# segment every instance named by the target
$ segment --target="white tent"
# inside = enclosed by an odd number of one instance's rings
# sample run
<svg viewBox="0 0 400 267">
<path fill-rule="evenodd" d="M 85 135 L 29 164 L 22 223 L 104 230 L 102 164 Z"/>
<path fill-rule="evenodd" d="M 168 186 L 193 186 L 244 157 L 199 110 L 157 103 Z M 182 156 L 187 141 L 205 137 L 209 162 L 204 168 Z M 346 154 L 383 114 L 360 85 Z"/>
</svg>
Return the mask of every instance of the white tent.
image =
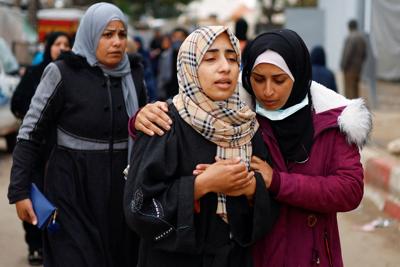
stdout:
<svg viewBox="0 0 400 267">
<path fill-rule="evenodd" d="M 11 48 L 14 42 L 25 42 L 32 43 L 36 42 L 37 38 L 36 32 L 29 26 L 25 19 L 25 17 L 20 10 L 16 8 L 12 8 L 5 6 L 0 6 L 0 37 L 4 38 Z"/>
<path fill-rule="evenodd" d="M 187 8 L 187 15 L 192 18 L 200 19 L 207 19 L 209 16 L 214 14 L 218 16 L 218 20 L 223 21 L 228 21 L 234 13 L 238 11 L 238 9 L 243 9 L 254 10 L 256 6 L 256 0 L 201 0 L 199 1 L 195 1 L 190 3 Z"/>
<path fill-rule="evenodd" d="M 199 0 L 192 2 L 187 6 L 184 16 L 183 21 L 194 21 L 198 23 L 198 25 L 204 25 L 221 24 L 229 26 L 233 29 L 233 23 L 237 18 L 242 17 L 246 20 L 249 26 L 248 35 L 249 37 L 254 34 L 255 24 L 260 12 L 257 1 L 255 0 Z M 217 16 L 216 20 L 209 18 L 212 14 Z"/>
<path fill-rule="evenodd" d="M 38 11 L 37 17 L 40 19 L 48 19 L 50 20 L 55 19 L 59 20 L 68 19 L 72 20 L 73 19 L 80 20 L 83 16 L 85 12 L 84 10 L 71 8 L 59 8 L 57 9 L 51 8 L 49 9 L 42 9 Z"/>
</svg>

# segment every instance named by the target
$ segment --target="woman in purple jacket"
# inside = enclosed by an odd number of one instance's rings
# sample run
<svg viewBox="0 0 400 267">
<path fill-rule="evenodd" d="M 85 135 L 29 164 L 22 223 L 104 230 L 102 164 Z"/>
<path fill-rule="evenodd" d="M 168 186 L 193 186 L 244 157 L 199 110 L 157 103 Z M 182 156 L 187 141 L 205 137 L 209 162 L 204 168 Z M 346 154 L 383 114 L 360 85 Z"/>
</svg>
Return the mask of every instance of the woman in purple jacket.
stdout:
<svg viewBox="0 0 400 267">
<path fill-rule="evenodd" d="M 256 110 L 263 134 L 264 141 L 271 152 L 273 160 L 273 167 L 257 159 L 253 160 L 253 168 L 262 173 L 265 180 L 281 205 L 280 216 L 272 232 L 255 246 L 254 255 L 257 266 L 343 266 L 342 260 L 336 213 L 352 210 L 359 205 L 363 194 L 363 170 L 360 161 L 359 148 L 365 143 L 371 128 L 371 117 L 362 99 L 348 100 L 323 86 L 312 81 L 310 58 L 307 48 L 303 41 L 295 32 L 288 30 L 277 30 L 260 35 L 249 45 L 244 55 L 242 81 L 246 90 L 256 98 Z"/>
<path fill-rule="evenodd" d="M 362 199 L 363 191 L 363 173 L 359 150 L 366 141 L 371 128 L 371 117 L 362 99 L 349 100 L 327 88 L 311 80 L 311 72 L 310 55 L 302 39 L 292 30 L 275 30 L 260 35 L 248 45 L 243 56 L 243 67 L 242 80 L 244 88 L 256 99 L 256 111 L 262 132 L 264 141 L 272 156 L 272 166 L 253 156 L 251 167 L 256 171 L 260 172 L 270 190 L 281 204 L 279 219 L 270 233 L 255 245 L 254 252 L 255 266 L 260 267 L 272 266 L 276 267 L 309 266 L 343 266 L 336 214 L 356 208 Z M 160 130 L 153 122 L 168 130 L 168 118 L 160 111 L 164 109 L 164 104 L 158 103 L 139 112 L 135 127 L 150 134 L 160 134 Z M 199 165 L 195 173 L 200 173 L 208 165 Z"/>
</svg>

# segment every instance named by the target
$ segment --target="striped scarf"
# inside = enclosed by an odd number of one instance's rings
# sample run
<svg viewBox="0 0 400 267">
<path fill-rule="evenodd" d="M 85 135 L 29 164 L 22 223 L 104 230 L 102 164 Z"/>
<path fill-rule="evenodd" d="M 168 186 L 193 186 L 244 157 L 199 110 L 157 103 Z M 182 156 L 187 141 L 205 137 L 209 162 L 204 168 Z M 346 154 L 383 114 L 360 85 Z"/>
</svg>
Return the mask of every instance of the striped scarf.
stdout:
<svg viewBox="0 0 400 267">
<path fill-rule="evenodd" d="M 203 57 L 214 41 L 221 33 L 226 32 L 238 57 L 238 64 L 240 64 L 240 50 L 238 40 L 228 28 L 223 26 L 211 26 L 198 29 L 188 36 L 179 50 L 177 62 L 179 93 L 173 98 L 173 102 L 183 120 L 190 125 L 205 138 L 209 140 L 217 145 L 216 155 L 222 159 L 227 159 L 236 157 L 240 157 L 249 169 L 252 152 L 251 140 L 259 126 L 255 118 L 255 113 L 240 100 L 238 86 L 229 99 L 222 101 L 212 101 L 202 90 L 200 84 L 197 71 Z M 226 207 L 226 198 L 224 194 L 218 192 L 218 203 L 216 212 L 225 222 L 229 222 Z"/>
</svg>

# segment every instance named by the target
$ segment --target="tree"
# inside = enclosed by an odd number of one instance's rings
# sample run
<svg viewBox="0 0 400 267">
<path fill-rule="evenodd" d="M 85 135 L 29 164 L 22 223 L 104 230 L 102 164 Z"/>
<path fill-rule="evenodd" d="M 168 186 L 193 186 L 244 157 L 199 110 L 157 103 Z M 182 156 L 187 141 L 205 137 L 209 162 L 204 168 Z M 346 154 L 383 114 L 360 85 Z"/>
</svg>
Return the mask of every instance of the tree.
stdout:
<svg viewBox="0 0 400 267">
<path fill-rule="evenodd" d="M 180 11 L 176 9 L 177 4 L 187 4 L 193 0 L 137 0 L 133 2 L 126 0 L 115 0 L 114 2 L 119 5 L 123 9 L 126 7 L 131 10 L 123 10 L 126 12 L 132 15 L 136 18 L 138 18 L 142 15 L 150 15 L 157 18 L 164 18 L 178 16 Z"/>
<path fill-rule="evenodd" d="M 277 14 L 282 14 L 284 11 L 285 4 L 286 4 L 284 0 L 258 0 L 259 3 L 261 7 L 262 12 L 262 16 L 260 17 L 259 21 L 256 26 L 256 33 L 259 33 L 270 29 L 283 27 L 281 26 L 283 25 L 276 24 L 273 20 L 273 16 Z"/>
<path fill-rule="evenodd" d="M 97 2 L 98 2 L 100 1 L 90 0 L 72 0 L 72 5 L 81 6 L 88 6 Z M 111 1 L 103 1 L 106 2 L 113 2 Z"/>
<path fill-rule="evenodd" d="M 285 7 L 304 7 L 317 6 L 319 0 L 258 0 L 262 11 L 262 15 L 259 21 L 256 26 L 256 33 L 275 28 L 279 28 L 283 25 L 275 23 L 273 19 L 274 15 L 283 14 L 285 10 Z"/>
<path fill-rule="evenodd" d="M 288 5 L 291 5 L 289 6 L 300 7 L 308 7 L 317 6 L 318 2 L 318 0 L 297 0 L 299 1 L 294 1 L 294 3 Z M 289 2 L 291 1 L 286 1 Z"/>
<path fill-rule="evenodd" d="M 30 0 L 28 6 L 28 18 L 30 25 L 36 29 L 37 25 L 37 14 L 39 7 L 39 0 Z"/>
<path fill-rule="evenodd" d="M 123 12 L 136 19 L 138 19 L 143 15 L 150 15 L 158 18 L 162 18 L 173 17 L 179 15 L 179 12 L 176 8 L 177 4 L 187 4 L 193 0 L 134 0 L 136 1 L 128 0 L 109 0 L 111 1 L 104 1 L 113 3 L 119 7 Z M 72 5 L 81 6 L 88 6 L 95 3 L 100 1 L 90 0 L 72 0 Z"/>
</svg>

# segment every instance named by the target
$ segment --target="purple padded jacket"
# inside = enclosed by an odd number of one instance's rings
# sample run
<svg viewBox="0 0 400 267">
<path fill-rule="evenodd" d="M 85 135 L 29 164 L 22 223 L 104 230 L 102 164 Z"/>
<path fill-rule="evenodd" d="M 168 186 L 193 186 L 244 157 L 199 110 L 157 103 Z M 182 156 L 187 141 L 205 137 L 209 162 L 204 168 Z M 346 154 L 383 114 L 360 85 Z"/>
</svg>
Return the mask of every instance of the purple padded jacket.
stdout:
<svg viewBox="0 0 400 267">
<path fill-rule="evenodd" d="M 254 246 L 255 267 L 304 267 L 309 266 L 334 267 L 343 266 L 336 213 L 354 210 L 359 204 L 363 195 L 363 170 L 360 160 L 360 154 L 359 150 L 366 141 L 371 129 L 371 116 L 362 99 L 349 100 L 317 83 L 313 82 L 311 88 L 311 93 L 314 111 L 313 115 L 314 127 L 314 140 L 309 159 L 304 163 L 286 164 L 279 150 L 278 144 L 273 135 L 268 120 L 263 117 L 258 117 L 262 129 L 264 141 L 268 147 L 273 158 L 274 170 L 273 179 L 270 190 L 275 193 L 277 200 L 281 203 L 280 216 L 272 231 Z"/>
</svg>

